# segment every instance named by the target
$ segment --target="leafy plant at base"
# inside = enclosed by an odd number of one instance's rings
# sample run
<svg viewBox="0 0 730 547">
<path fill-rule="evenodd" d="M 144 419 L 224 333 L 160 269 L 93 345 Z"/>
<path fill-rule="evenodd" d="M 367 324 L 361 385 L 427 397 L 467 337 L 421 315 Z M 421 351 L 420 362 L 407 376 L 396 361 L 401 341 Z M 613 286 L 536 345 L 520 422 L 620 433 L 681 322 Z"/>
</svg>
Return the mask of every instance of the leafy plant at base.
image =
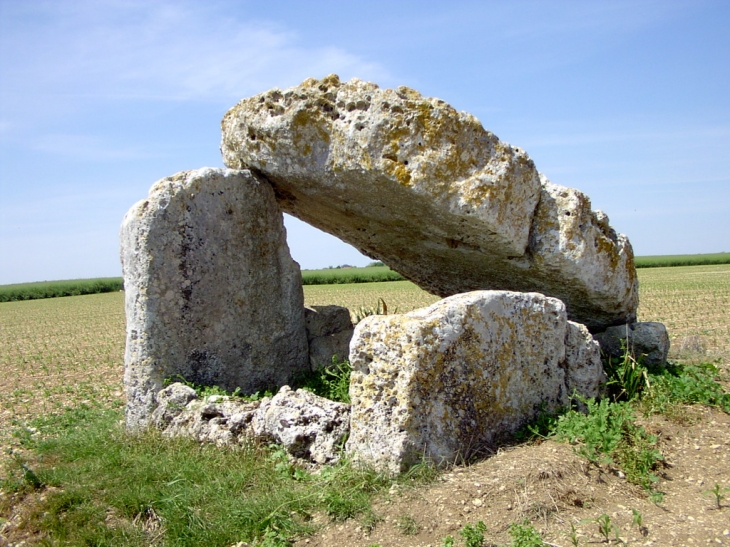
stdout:
<svg viewBox="0 0 730 547">
<path fill-rule="evenodd" d="M 641 358 L 636 359 L 624 344 L 623 349 L 623 357 L 619 358 L 607 356 L 603 361 L 605 371 L 608 377 L 607 385 L 613 401 L 631 401 L 638 397 L 642 392 L 650 387 L 648 368 L 644 366 Z"/>
<path fill-rule="evenodd" d="M 512 539 L 511 546 L 514 547 L 541 547 L 545 544 L 540 533 L 536 531 L 529 521 L 526 520 L 521 523 L 511 523 L 509 529 L 509 533 Z"/>
<path fill-rule="evenodd" d="M 656 438 L 634 423 L 635 415 L 630 403 L 622 402 L 610 403 L 606 398 L 598 403 L 591 399 L 583 401 L 587 408 L 587 415 L 571 410 L 559 418 L 555 430 L 556 440 L 564 440 L 578 445 L 578 452 L 594 463 L 616 463 L 625 471 L 628 480 L 649 490 L 658 479 L 652 472 L 663 458 L 661 454 L 656 448 Z"/>
<path fill-rule="evenodd" d="M 226 390 L 218 386 L 212 385 L 202 385 L 186 380 L 183 376 L 178 374 L 167 378 L 163 381 L 163 385 L 166 387 L 174 383 L 181 383 L 195 390 L 198 397 L 203 398 L 214 396 L 219 396 L 230 397 L 250 401 L 257 401 L 265 397 L 272 397 L 274 394 L 270 389 L 263 392 L 258 391 L 249 395 L 243 395 L 239 387 L 232 392 Z"/>
<path fill-rule="evenodd" d="M 530 441 L 539 438 L 545 439 L 552 435 L 555 431 L 559 416 L 560 416 L 569 410 L 561 407 L 554 412 L 549 412 L 545 403 L 541 403 L 537 410 L 537 417 L 531 422 L 520 428 L 514 435 L 516 440 L 521 441 Z"/>
<path fill-rule="evenodd" d="M 484 543 L 484 532 L 486 532 L 486 526 L 482 521 L 478 521 L 474 526 L 466 524 L 459 533 L 463 538 L 465 542 L 465 547 L 482 547 Z"/>
<path fill-rule="evenodd" d="M 297 377 L 293 382 L 296 386 L 310 391 L 322 397 L 339 402 L 350 403 L 349 392 L 350 379 L 352 368 L 347 360 L 338 361 L 333 355 L 332 364 L 314 371 L 305 373 Z"/>
</svg>

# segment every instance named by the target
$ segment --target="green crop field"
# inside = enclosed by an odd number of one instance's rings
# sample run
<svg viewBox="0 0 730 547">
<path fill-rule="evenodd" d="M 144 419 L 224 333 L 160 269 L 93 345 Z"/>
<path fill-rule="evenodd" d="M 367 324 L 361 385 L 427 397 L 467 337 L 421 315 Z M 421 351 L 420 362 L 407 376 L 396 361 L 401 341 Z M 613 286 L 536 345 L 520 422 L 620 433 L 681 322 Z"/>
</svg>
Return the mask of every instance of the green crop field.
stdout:
<svg viewBox="0 0 730 547">
<path fill-rule="evenodd" d="M 119 291 L 123 289 L 123 281 L 121 277 L 107 278 L 48 281 L 7 285 L 0 285 L 0 302 L 18 301 Z M 316 270 L 301 270 L 303 286 L 315 285 L 371 283 L 400 281 L 404 280 L 403 276 L 387 267 L 374 265 L 365 267 L 341 267 Z M 715 253 L 710 254 L 648 256 L 636 257 L 636 268 L 643 268 L 730 264 L 730 253 Z"/>
<path fill-rule="evenodd" d="M 645 256 L 639 256 L 635 258 L 636 268 L 665 267 L 707 265 L 730 264 L 730 253 L 726 252 L 722 253 L 701 254 L 683 255 L 667 255 Z"/>
<path fill-rule="evenodd" d="M 371 266 L 359 268 L 357 267 L 335 268 L 331 268 L 316 270 L 302 270 L 302 279 L 303 285 L 342 284 L 367 283 L 374 282 L 396 281 L 403 280 L 403 277 L 386 266 Z"/>
<path fill-rule="evenodd" d="M 13 422 L 82 403 L 107 406 L 122 405 L 124 326 L 123 292 L 38 300 L 0 303 L 0 444 L 10 443 L 9 431 Z M 703 266 L 643 269 L 639 271 L 641 303 L 639 310 L 640 321 L 663 321 L 670 330 L 673 357 L 695 355 L 706 359 L 730 361 L 730 265 Z M 389 312 L 405 312 L 431 304 L 439 299 L 406 281 L 344 285 L 313 285 L 304 287 L 306 305 L 336 304 L 346 306 L 355 314 L 362 308 L 376 308 L 381 298 L 387 305 Z"/>
</svg>

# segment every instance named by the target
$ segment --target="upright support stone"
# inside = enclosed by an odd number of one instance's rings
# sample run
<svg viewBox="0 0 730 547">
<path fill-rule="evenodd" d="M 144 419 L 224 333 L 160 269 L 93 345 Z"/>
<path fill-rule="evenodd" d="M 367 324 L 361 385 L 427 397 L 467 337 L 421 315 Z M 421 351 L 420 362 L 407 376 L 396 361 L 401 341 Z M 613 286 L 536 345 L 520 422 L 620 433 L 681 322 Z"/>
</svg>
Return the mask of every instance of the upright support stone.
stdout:
<svg viewBox="0 0 730 547">
<path fill-rule="evenodd" d="M 347 449 L 358 461 L 396 474 L 425 457 L 440 465 L 466 459 L 488 446 L 500 435 L 512 433 L 542 410 L 551 411 L 568 404 L 574 390 L 585 396 L 595 396 L 605 378 L 597 346 L 585 327 L 567 322 L 565 306 L 561 301 L 535 293 L 518 293 L 503 291 L 477 291 L 447 298 L 427 308 L 402 315 L 367 317 L 357 325 L 350 348 L 351 376 L 351 428 Z"/>
<path fill-rule="evenodd" d="M 124 275 L 127 328 L 125 359 L 125 383 L 127 394 L 127 426 L 134 429 L 146 426 L 155 405 L 155 395 L 163 386 L 165 379 L 181 377 L 190 382 L 249 393 L 289 382 L 294 374 L 309 368 L 300 270 L 289 254 L 281 213 L 270 185 L 248 171 L 206 168 L 196 171 L 182 172 L 153 184 L 148 198 L 135 204 L 126 215 L 121 226 L 121 255 Z"/>
</svg>

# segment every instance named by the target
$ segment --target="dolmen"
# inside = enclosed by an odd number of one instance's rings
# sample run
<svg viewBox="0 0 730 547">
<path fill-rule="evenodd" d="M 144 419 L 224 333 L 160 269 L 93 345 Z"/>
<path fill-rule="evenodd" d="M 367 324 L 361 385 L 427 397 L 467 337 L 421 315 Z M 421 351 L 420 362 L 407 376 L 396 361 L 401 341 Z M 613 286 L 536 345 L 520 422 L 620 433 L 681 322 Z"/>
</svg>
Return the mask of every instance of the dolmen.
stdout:
<svg viewBox="0 0 730 547">
<path fill-rule="evenodd" d="M 126 295 L 127 333 L 125 368 L 128 428 L 135 431 L 153 424 L 194 423 L 200 439 L 210 436 L 206 415 L 169 417 L 168 408 L 208 408 L 206 401 L 166 405 L 165 384 L 177 380 L 247 393 L 288 385 L 301 373 L 327 364 L 333 356 L 348 357 L 353 367 L 347 420 L 340 409 L 333 423 L 348 423 L 346 450 L 358 461 L 397 474 L 423 456 L 439 464 L 467 458 L 535 417 L 538 411 L 569 405 L 573 396 L 597 397 L 605 381 L 596 334 L 618 325 L 635 325 L 639 286 L 629 239 L 612 229 L 604 212 L 592 210 L 589 198 L 577 190 L 550 183 L 524 151 L 501 141 L 470 115 L 406 87 L 388 90 L 356 79 L 343 83 L 334 75 L 285 90 L 274 89 L 239 102 L 223 117 L 221 150 L 226 168 L 203 168 L 162 179 L 124 217 L 121 232 L 121 252 Z M 305 311 L 299 266 L 289 254 L 283 220 L 285 211 L 345 241 L 443 299 L 429 308 L 401 315 L 368 317 L 353 328 L 346 310 L 326 307 Z M 251 409 L 239 412 L 227 407 L 216 414 L 215 430 L 233 439 L 233 431 L 247 431 L 244 439 L 265 428 L 233 426 L 257 422 Z M 267 439 L 292 439 L 292 446 L 321 446 L 315 433 L 270 432 Z M 302 416 L 320 416 L 321 400 Z M 335 461 L 316 449 L 316 461 Z M 321 441 L 331 450 L 336 441 Z"/>
</svg>

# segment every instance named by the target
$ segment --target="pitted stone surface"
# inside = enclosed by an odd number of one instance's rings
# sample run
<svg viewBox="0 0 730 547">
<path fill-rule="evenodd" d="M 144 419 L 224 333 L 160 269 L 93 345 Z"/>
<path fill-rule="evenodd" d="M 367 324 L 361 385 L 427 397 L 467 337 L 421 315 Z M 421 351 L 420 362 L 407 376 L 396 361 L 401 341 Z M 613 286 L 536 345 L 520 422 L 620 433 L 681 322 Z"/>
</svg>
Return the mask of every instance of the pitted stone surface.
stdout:
<svg viewBox="0 0 730 547">
<path fill-rule="evenodd" d="M 566 376 L 566 384 L 569 396 L 575 393 L 584 398 L 597 398 L 602 396 L 607 378 L 603 368 L 600 353 L 600 346 L 584 325 L 568 321 L 567 325 L 565 343 L 566 351 L 564 365 Z"/>
<path fill-rule="evenodd" d="M 295 457 L 309 460 L 319 464 L 333 463 L 339 459 L 342 446 L 347 436 L 349 425 L 349 405 L 329 400 L 302 389 L 294 391 L 284 385 L 273 398 L 263 400 L 252 421 L 252 430 L 257 437 L 269 440 L 281 445 Z"/>
<path fill-rule="evenodd" d="M 402 315 L 367 317 L 357 325 L 351 345 L 350 360 L 353 369 L 350 389 L 351 407 L 351 430 L 346 449 L 359 461 L 396 474 L 425 457 L 437 463 L 448 463 L 468 458 L 493 442 L 498 435 L 513 432 L 543 408 L 549 411 L 568 404 L 573 388 L 586 395 L 595 393 L 604 377 L 600 361 L 596 359 L 596 348 L 585 328 L 568 323 L 564 304 L 558 300 L 535 293 L 516 293 L 504 291 L 477 291 L 447 298 L 427 308 Z"/>
<path fill-rule="evenodd" d="M 127 423 L 130 428 L 145 427 L 155 406 L 155 394 L 162 388 L 164 380 L 178 375 L 196 384 L 217 385 L 230 392 L 239 387 L 244 394 L 287 383 L 295 373 L 308 369 L 308 361 L 300 271 L 287 246 L 282 214 L 269 184 L 248 171 L 206 168 L 177 174 L 153 184 L 148 198 L 135 204 L 123 219 L 121 237 L 127 323 L 125 362 L 125 384 L 127 392 Z"/>
<path fill-rule="evenodd" d="M 300 86 L 285 90 L 275 89 L 240 102 L 223 119 L 222 153 L 228 167 L 255 169 L 272 183 L 280 206 L 289 213 L 352 244 L 362 252 L 385 263 L 426 290 L 443 297 L 479 289 L 539 291 L 565 301 L 570 318 L 595 330 L 634 320 L 639 298 L 632 249 L 627 239 L 611 229 L 604 213 L 591 211 L 589 198 L 579 192 L 555 185 L 540 176 L 526 153 L 501 141 L 470 115 L 456 110 L 439 99 L 424 97 L 409 88 L 386 89 L 355 79 L 343 84 L 335 75 L 319 80 L 309 79 Z"/>
</svg>

